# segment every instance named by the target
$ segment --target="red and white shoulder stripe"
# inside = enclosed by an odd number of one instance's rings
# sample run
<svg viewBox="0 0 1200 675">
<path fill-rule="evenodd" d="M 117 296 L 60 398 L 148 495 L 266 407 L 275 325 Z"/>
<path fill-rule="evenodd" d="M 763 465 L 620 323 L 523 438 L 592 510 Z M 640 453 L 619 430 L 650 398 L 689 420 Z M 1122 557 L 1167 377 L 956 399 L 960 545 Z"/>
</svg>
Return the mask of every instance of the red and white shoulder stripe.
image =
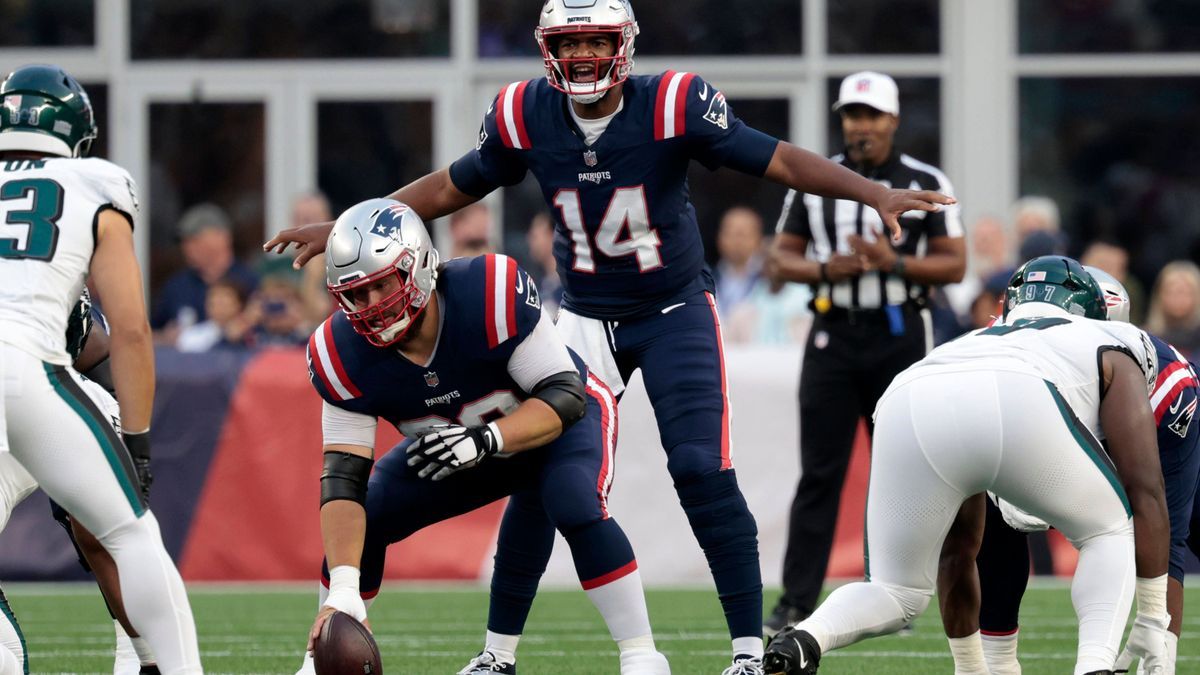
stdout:
<svg viewBox="0 0 1200 675">
<path fill-rule="evenodd" d="M 1183 390 L 1189 387 L 1200 386 L 1195 374 L 1186 361 L 1173 361 L 1162 369 L 1157 378 L 1151 393 L 1150 403 L 1155 415 L 1156 421 L 1160 421 L 1171 405 Z"/>
<path fill-rule="evenodd" d="M 496 121 L 501 140 L 507 148 L 526 150 L 531 148 L 530 138 L 527 132 L 523 107 L 525 92 L 530 81 L 522 81 L 508 84 L 500 91 L 496 106 Z"/>
<path fill-rule="evenodd" d="M 662 75 L 657 94 L 655 109 L 655 140 L 663 140 L 683 136 L 686 131 L 686 96 L 692 80 L 695 76 L 693 73 L 668 71 Z"/>
<path fill-rule="evenodd" d="M 518 268 L 516 262 L 507 255 L 485 255 L 485 274 L 486 278 L 485 299 L 485 322 L 489 347 L 494 348 L 517 334 L 516 307 L 516 289 Z"/>
<path fill-rule="evenodd" d="M 354 384 L 349 377 L 337 349 L 333 334 L 332 326 L 333 316 L 322 323 L 310 338 L 308 347 L 313 371 L 317 374 L 327 390 L 336 400 L 343 401 L 361 397 L 362 393 Z"/>
</svg>

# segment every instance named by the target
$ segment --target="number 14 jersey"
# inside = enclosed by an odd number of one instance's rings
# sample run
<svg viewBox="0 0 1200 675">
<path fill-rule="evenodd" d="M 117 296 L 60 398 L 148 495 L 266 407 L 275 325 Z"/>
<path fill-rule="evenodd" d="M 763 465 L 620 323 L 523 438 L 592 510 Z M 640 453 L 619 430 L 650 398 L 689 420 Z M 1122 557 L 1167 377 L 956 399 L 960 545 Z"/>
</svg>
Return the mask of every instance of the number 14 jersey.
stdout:
<svg viewBox="0 0 1200 675">
<path fill-rule="evenodd" d="M 678 296 L 703 290 L 704 251 L 687 185 L 687 167 L 694 158 L 712 171 L 723 165 L 758 177 L 764 174 L 779 141 L 755 130 L 734 117 L 723 95 L 695 74 L 670 71 L 656 76 L 631 76 L 622 87 L 622 105 L 605 130 L 590 146 L 570 115 L 568 97 L 541 78 L 505 86 L 485 115 L 476 148 L 451 165 L 450 174 L 457 189 L 478 198 L 501 186 L 515 185 L 530 171 L 537 180 L 556 225 L 554 253 L 564 288 L 564 306 L 578 315 L 601 319 L 631 318 L 653 311 Z"/>
<path fill-rule="evenodd" d="M 67 318 L 80 296 L 94 252 L 100 212 L 109 208 L 121 212 L 133 225 L 138 209 L 135 184 L 125 170 L 103 159 L 42 158 L 0 161 L 0 341 L 17 347 L 43 361 L 63 366 L 72 363 L 66 347 Z"/>
</svg>

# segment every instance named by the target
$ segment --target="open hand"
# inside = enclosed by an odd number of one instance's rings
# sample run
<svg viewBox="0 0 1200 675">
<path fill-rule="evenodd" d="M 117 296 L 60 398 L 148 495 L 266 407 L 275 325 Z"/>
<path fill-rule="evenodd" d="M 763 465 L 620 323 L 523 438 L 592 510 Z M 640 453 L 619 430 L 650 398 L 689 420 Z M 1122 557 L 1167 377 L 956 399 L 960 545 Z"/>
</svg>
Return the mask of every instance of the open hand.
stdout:
<svg viewBox="0 0 1200 675">
<path fill-rule="evenodd" d="M 954 198 L 932 190 L 918 191 L 903 189 L 886 189 L 877 203 L 870 204 L 878 213 L 891 235 L 893 240 L 898 242 L 901 235 L 901 229 L 898 218 L 906 212 L 916 210 L 931 212 L 936 212 L 940 210 L 942 205 L 952 205 L 957 203 Z"/>
<path fill-rule="evenodd" d="M 329 235 L 334 225 L 331 221 L 286 228 L 278 233 L 263 245 L 264 251 L 281 254 L 285 252 L 289 245 L 295 245 L 297 253 L 293 262 L 293 267 L 298 270 L 310 259 L 324 252 Z"/>
</svg>

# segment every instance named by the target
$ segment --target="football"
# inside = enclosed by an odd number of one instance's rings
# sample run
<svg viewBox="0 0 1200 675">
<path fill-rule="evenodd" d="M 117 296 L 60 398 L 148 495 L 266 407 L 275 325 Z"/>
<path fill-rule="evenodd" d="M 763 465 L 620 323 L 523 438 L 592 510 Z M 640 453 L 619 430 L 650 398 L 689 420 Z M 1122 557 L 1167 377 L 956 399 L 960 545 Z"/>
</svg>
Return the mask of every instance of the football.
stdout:
<svg viewBox="0 0 1200 675">
<path fill-rule="evenodd" d="M 346 613 L 338 611 L 331 615 L 323 625 L 313 650 L 314 665 L 317 675 L 378 675 L 382 673 L 381 657 L 377 646 L 369 630 L 361 623 Z"/>
</svg>

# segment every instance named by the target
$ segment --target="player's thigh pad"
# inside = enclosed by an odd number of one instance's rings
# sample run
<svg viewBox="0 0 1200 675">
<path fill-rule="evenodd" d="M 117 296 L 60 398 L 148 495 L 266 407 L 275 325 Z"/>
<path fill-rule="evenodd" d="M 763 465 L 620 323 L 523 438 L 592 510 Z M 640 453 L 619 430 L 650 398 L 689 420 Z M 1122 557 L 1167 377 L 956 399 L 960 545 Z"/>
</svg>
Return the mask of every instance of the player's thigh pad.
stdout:
<svg viewBox="0 0 1200 675">
<path fill-rule="evenodd" d="M 1002 460 L 992 489 L 997 495 L 1058 529 L 1069 539 L 1077 544 L 1091 537 L 1123 528 L 1131 517 L 1128 503 L 1113 465 L 1095 437 L 1075 416 L 1066 402 L 1048 382 L 1035 377 L 1013 373 L 1000 373 L 997 378 L 1001 386 L 996 392 L 1000 404 L 1003 446 Z"/>
<path fill-rule="evenodd" d="M 556 326 L 565 343 L 581 357 L 588 366 L 589 371 L 601 379 L 610 389 L 614 395 L 620 395 L 624 390 L 625 386 L 615 359 L 610 335 L 603 321 L 577 315 L 563 308 L 559 313 Z"/>
<path fill-rule="evenodd" d="M 14 348 L 0 346 L 4 351 L 10 385 L 4 399 L 8 424 L 8 437 L 12 454 L 46 492 L 99 537 L 141 515 L 145 509 L 141 503 L 131 459 L 104 412 L 99 410 L 82 388 L 80 377 L 72 369 L 49 365 Z"/>
</svg>

